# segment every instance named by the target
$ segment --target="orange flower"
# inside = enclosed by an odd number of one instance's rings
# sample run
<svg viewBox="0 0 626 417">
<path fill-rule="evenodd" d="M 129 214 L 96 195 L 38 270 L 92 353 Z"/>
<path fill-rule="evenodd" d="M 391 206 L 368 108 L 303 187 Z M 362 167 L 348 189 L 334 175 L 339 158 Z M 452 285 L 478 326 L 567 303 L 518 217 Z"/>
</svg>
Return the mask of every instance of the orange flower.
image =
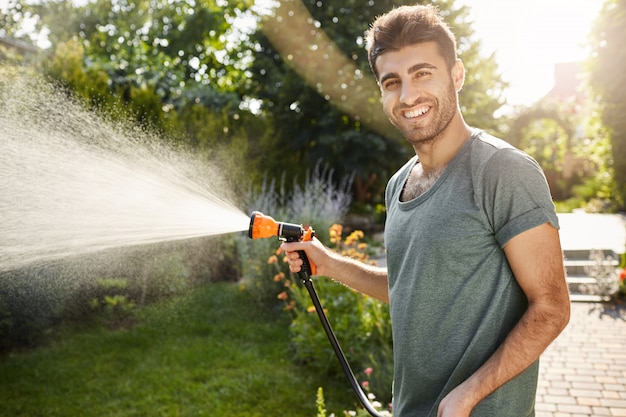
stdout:
<svg viewBox="0 0 626 417">
<path fill-rule="evenodd" d="M 364 233 L 360 230 L 354 230 L 345 240 L 346 245 L 351 245 L 355 243 L 364 237 Z"/>
<path fill-rule="evenodd" d="M 340 236 L 342 235 L 342 231 L 343 227 L 341 224 L 333 224 L 330 228 L 330 233 L 331 235 L 336 234 L 334 235 Z"/>
<path fill-rule="evenodd" d="M 285 278 L 285 274 L 282 272 L 280 272 L 274 275 L 274 281 L 277 282 L 278 282 Z"/>
<path fill-rule="evenodd" d="M 278 260 L 277 256 L 273 255 L 268 258 L 268 264 L 274 264 L 278 262 Z"/>
<path fill-rule="evenodd" d="M 342 225 L 338 224 L 334 224 L 330 227 L 329 231 L 330 237 L 330 242 L 334 244 L 337 244 L 341 242 L 342 230 L 343 229 Z"/>
<path fill-rule="evenodd" d="M 626 269 L 624 269 L 620 272 L 619 277 L 619 281 L 623 281 L 622 282 L 626 280 Z"/>
<path fill-rule="evenodd" d="M 277 298 L 281 300 L 285 300 L 288 299 L 288 295 L 286 291 L 284 291 L 279 294 L 278 294 Z"/>
</svg>

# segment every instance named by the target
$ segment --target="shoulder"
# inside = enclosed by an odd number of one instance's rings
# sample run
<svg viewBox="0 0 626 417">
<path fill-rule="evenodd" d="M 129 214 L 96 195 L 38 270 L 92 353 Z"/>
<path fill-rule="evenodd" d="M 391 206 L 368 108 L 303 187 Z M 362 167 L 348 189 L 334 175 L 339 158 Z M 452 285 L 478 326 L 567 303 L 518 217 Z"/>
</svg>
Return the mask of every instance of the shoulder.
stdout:
<svg viewBox="0 0 626 417">
<path fill-rule="evenodd" d="M 512 173 L 520 170 L 542 171 L 537 162 L 529 155 L 504 140 L 481 131 L 473 136 L 473 141 L 471 145 L 471 152 L 473 163 L 481 166 L 489 172 L 502 172 L 503 174 Z"/>
</svg>

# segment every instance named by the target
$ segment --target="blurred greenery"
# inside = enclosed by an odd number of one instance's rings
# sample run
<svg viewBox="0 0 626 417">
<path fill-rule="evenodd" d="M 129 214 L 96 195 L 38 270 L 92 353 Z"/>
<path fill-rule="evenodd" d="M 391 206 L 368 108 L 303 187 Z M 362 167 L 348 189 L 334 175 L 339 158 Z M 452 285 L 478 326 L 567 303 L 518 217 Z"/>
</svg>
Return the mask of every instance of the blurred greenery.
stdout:
<svg viewBox="0 0 626 417">
<path fill-rule="evenodd" d="M 340 4 L 316 0 L 280 0 L 273 9 L 266 3 L 244 0 L 236 1 L 96 0 L 85 2 L 46 0 L 34 3 L 8 0 L 1 18 L 0 37 L 23 43 L 21 49 L 0 45 L 0 60 L 35 67 L 101 112 L 109 112 L 115 117 L 130 117 L 163 132 L 164 140 L 175 141 L 207 159 L 219 159 L 238 188 L 261 187 L 264 178 L 279 178 L 285 173 L 303 185 L 307 171 L 321 160 L 336 170 L 336 178 L 352 177 L 353 207 L 375 207 L 382 203 L 386 180 L 413 152 L 383 116 L 379 101 L 379 91 L 367 65 L 364 34 L 374 17 L 393 7 L 414 2 L 395 0 L 346 1 Z M 454 0 L 428 1 L 437 5 L 457 36 L 459 53 L 467 69 L 465 85 L 460 94 L 460 105 L 468 123 L 501 136 L 529 152 L 542 164 L 559 207 L 583 207 L 590 211 L 624 211 L 626 173 L 623 120 L 624 90 L 618 69 L 626 58 L 620 46 L 623 33 L 624 0 L 607 0 L 589 42 L 594 51 L 584 70 L 586 100 L 573 102 L 541 100 L 535 105 L 506 113 L 502 112 L 507 84 L 502 79 L 494 55 L 484 56 L 470 20 L 468 7 L 456 5 Z M 585 168 L 570 176 L 568 163 L 587 159 Z M 43 34 L 47 44 L 35 55 L 31 44 Z M 23 30 L 25 25 L 35 26 L 30 32 Z"/>
<path fill-rule="evenodd" d="M 285 171 L 303 185 L 307 170 L 322 160 L 337 171 L 336 179 L 354 175 L 353 194 L 356 203 L 374 206 L 381 203 L 386 180 L 408 157 L 412 151 L 395 129 L 386 121 L 380 107 L 378 89 L 368 67 L 364 43 L 364 33 L 375 16 L 395 6 L 414 2 L 391 0 L 362 2 L 354 0 L 337 5 L 328 2 L 283 0 L 272 13 L 252 0 L 232 2 L 213 0 L 187 1 L 144 0 L 140 1 L 100 0 L 76 3 L 70 0 L 29 3 L 9 0 L 0 35 L 27 41 L 33 40 L 19 28 L 26 22 L 35 22 L 34 34 L 45 32 L 49 45 L 39 53 L 35 65 L 49 77 L 92 104 L 99 111 L 131 116 L 139 123 L 157 128 L 168 138 L 182 143 L 208 158 L 219 156 L 239 183 L 260 185 L 264 177 L 279 178 Z M 471 28 L 467 6 L 456 6 L 453 0 L 438 0 L 437 4 L 457 35 L 459 50 L 467 68 L 468 77 L 461 95 L 461 104 L 469 123 L 496 133 L 503 123 L 493 115 L 503 104 L 502 94 L 506 86 L 500 77 L 494 56 L 482 57 L 480 43 Z M 282 16 L 303 20 L 316 31 L 312 39 L 320 44 L 304 44 L 296 42 L 308 32 Z M 267 38 L 297 40 L 287 55 Z M 313 80 L 296 71 L 297 66 L 310 66 L 318 60 Z M 359 113 L 349 112 L 352 108 L 365 109 Z M 341 91 L 339 97 L 327 91 Z M 324 47 L 337 52 L 329 55 Z M 267 36 L 275 32 L 281 36 Z"/>
<path fill-rule="evenodd" d="M 398 5 L 416 1 L 382 0 L 332 2 L 319 0 L 280 0 L 274 13 L 251 0 L 95 0 L 91 1 L 47 0 L 35 2 L 8 0 L 0 14 L 0 37 L 14 43 L 0 42 L 0 65 L 29 67 L 111 118 L 127 119 L 160 132 L 164 140 L 191 151 L 208 162 L 217 160 L 241 195 L 249 192 L 265 195 L 247 203 L 282 220 L 314 224 L 321 234 L 351 208 L 385 218 L 380 208 L 387 179 L 413 152 L 395 130 L 381 118 L 379 92 L 367 66 L 363 34 L 374 17 Z M 0 351 L 52 342 L 51 349 L 12 354 L 0 362 L 0 400 L 9 415 L 71 415 L 93 410 L 94 415 L 189 415 L 206 411 L 231 415 L 267 415 L 289 406 L 290 415 L 312 415 L 316 381 L 285 359 L 289 342 L 286 319 L 260 314 L 258 299 L 275 301 L 277 282 L 262 282 L 267 291 L 238 293 L 231 283 L 187 293 L 199 283 L 239 279 L 242 274 L 255 283 L 273 273 L 266 259 L 275 251 L 276 241 L 247 247 L 234 237 L 217 243 L 194 242 L 194 253 L 174 247 L 117 261 L 106 270 L 64 264 L 0 274 Z M 459 101 L 468 124 L 501 136 L 532 154 L 542 164 L 559 208 L 566 211 L 582 207 L 591 212 L 624 211 L 626 198 L 626 147 L 624 63 L 625 0 L 607 0 L 589 42 L 594 51 L 584 72 L 586 100 L 560 102 L 545 100 L 502 116 L 506 88 L 494 55 L 484 56 L 471 24 L 468 8 L 449 0 L 428 1 L 437 5 L 457 36 L 459 53 L 468 72 Z M 83 333 L 54 334 L 60 321 L 82 315 L 96 294 L 105 305 L 143 306 L 131 312 L 139 324 L 127 331 L 110 333 L 100 328 Z M 383 317 L 385 312 L 330 282 L 320 281 L 321 292 L 331 294 L 344 320 L 337 333 L 360 330 L 369 323 L 351 321 L 350 309 L 372 308 Z M 331 189 L 345 193 L 348 186 L 351 191 L 330 214 L 322 205 L 332 200 Z M 114 278 L 119 285 L 112 294 L 102 292 L 102 280 Z M 299 351 L 302 357 L 328 356 L 322 340 L 316 352 Z M 298 326 L 307 335 L 307 314 L 304 306 Z M 351 397 L 347 389 L 333 387 L 333 397 Z M 170 301 L 142 310 L 146 303 L 169 297 Z M 179 360 L 186 363 L 181 374 L 171 374 Z M 41 34 L 49 43 L 38 49 L 33 46 Z M 364 358 L 360 364 L 381 363 L 385 358 Z M 324 170 L 317 183 L 310 173 L 320 167 Z M 330 360 L 316 363 L 321 369 L 330 366 Z M 237 255 L 250 261 L 237 266 Z M 327 408 L 333 408 L 333 400 L 326 394 Z M 212 257 L 216 266 L 202 263 Z M 67 385 L 56 383 L 60 374 Z M 283 192 L 293 185 L 293 195 Z M 103 258 L 117 259 L 119 252 Z M 380 341 L 389 336 L 381 330 Z"/>
<path fill-rule="evenodd" d="M 626 210 L 626 120 L 624 116 L 626 109 L 626 75 L 619 68 L 626 64 L 626 52 L 622 46 L 623 40 L 626 36 L 626 0 L 605 0 L 603 8 L 595 24 L 592 41 L 591 75 L 589 81 L 600 108 L 600 117 L 610 139 L 611 153 L 612 158 L 609 165 L 613 170 L 608 172 L 614 177 L 615 197 L 620 210 Z"/>
<path fill-rule="evenodd" d="M 163 301 L 137 311 L 135 324 L 132 328 L 112 330 L 96 326 L 85 328 L 65 325 L 50 335 L 48 345 L 31 350 L 13 353 L 0 358 L 0 416 L 24 416 L 180 416 L 221 415 L 235 417 L 250 417 L 274 415 L 314 416 L 317 387 L 322 387 L 326 393 L 327 408 L 332 411 L 355 407 L 356 400 L 345 381 L 327 380 L 324 376 L 305 371 L 289 359 L 288 319 L 274 310 L 265 310 L 249 300 L 249 293 L 232 282 L 208 286 Z"/>
</svg>

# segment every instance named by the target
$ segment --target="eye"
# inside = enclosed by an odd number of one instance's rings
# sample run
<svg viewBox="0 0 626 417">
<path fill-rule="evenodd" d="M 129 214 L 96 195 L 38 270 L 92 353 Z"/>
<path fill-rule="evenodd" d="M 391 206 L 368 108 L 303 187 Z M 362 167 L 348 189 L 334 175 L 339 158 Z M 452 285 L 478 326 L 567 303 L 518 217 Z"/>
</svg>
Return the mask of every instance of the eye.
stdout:
<svg viewBox="0 0 626 417">
<path fill-rule="evenodd" d="M 418 71 L 414 74 L 414 78 L 422 78 L 431 75 L 431 73 L 430 71 L 422 70 L 423 71 Z"/>
<path fill-rule="evenodd" d="M 384 90 L 391 90 L 395 88 L 401 82 L 397 79 L 388 79 L 390 80 L 386 80 L 382 85 L 382 86 Z"/>
</svg>

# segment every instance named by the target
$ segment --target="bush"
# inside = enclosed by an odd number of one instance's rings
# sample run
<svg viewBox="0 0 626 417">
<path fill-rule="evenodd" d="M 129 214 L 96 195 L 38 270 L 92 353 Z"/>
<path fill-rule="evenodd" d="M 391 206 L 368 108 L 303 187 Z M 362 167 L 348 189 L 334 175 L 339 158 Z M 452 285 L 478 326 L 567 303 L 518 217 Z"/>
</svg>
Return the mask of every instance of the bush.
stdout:
<svg viewBox="0 0 626 417">
<path fill-rule="evenodd" d="M 79 257 L 32 265 L 18 270 L 0 272 L 0 352 L 23 347 L 32 347 L 42 344 L 53 329 L 64 321 L 92 324 L 96 319 L 104 319 L 105 324 L 118 327 L 132 324 L 133 305 L 140 305 L 181 293 L 191 288 L 196 282 L 190 274 L 185 253 L 180 246 L 172 244 L 117 249 Z"/>
<path fill-rule="evenodd" d="M 386 417 L 392 417 L 391 406 L 385 408 L 382 403 L 380 403 L 372 393 L 368 393 L 367 395 L 371 405 L 376 409 L 381 416 Z M 317 417 L 327 417 L 327 411 L 322 387 L 318 387 L 316 398 Z M 353 410 L 343 410 L 343 416 L 348 417 L 366 417 L 371 416 L 369 412 L 363 408 L 360 408 L 355 411 Z M 335 416 L 337 414 L 331 413 L 331 417 Z M 367 385 L 366 390 L 367 392 Z"/>
<path fill-rule="evenodd" d="M 311 225 L 315 228 L 316 235 L 322 242 L 329 243 L 328 229 L 331 225 L 340 221 L 347 213 L 351 200 L 351 178 L 343 178 L 337 186 L 333 179 L 333 171 L 318 164 L 313 171 L 308 173 L 304 186 L 299 186 L 295 181 L 292 189 L 287 191 L 284 174 L 280 182 L 264 180 L 259 190 L 249 190 L 247 201 L 249 211 L 259 211 L 279 221 Z M 288 267 L 281 263 L 268 263 L 268 258 L 279 255 L 276 251 L 280 243 L 274 239 L 264 239 L 250 240 L 247 235 L 238 235 L 237 248 L 241 262 L 242 284 L 251 291 L 251 295 L 261 304 L 276 304 L 276 295 L 283 291 L 285 285 L 273 279 L 277 273 L 289 274 Z"/>
<path fill-rule="evenodd" d="M 13 321 L 10 313 L 4 305 L 4 301 L 0 297 L 0 352 L 1 352 L 7 349 L 7 338 L 11 328 L 13 324 Z"/>
<path fill-rule="evenodd" d="M 277 299 L 284 303 L 282 308 L 292 316 L 291 330 L 294 359 L 311 367 L 317 372 L 340 378 L 345 378 L 316 314 L 306 288 L 290 272 L 276 241 L 272 239 L 251 240 L 242 234 L 238 241 L 238 250 L 242 264 L 243 279 L 242 284 L 258 302 L 275 306 Z M 387 304 L 354 291 L 325 278 L 316 279 L 315 286 L 321 302 L 328 312 L 329 319 L 356 374 L 366 378 L 363 382 L 369 391 L 378 393 L 382 401 L 390 401 L 393 364 L 390 319 Z M 317 237 L 325 244 L 348 256 L 352 256 L 365 262 L 369 262 L 368 247 L 361 240 L 365 237 L 361 231 L 355 231 L 343 240 L 341 227 L 337 225 L 347 213 L 351 200 L 350 187 L 352 178 L 344 178 L 338 187 L 332 180 L 333 172 L 319 164 L 307 176 L 304 186 L 295 185 L 289 193 L 286 188 L 284 175 L 280 183 L 264 181 L 259 191 L 249 193 L 248 204 L 252 211 L 259 211 L 277 220 L 311 225 L 315 228 Z M 363 373 L 366 369 L 371 370 L 367 375 Z"/>
<path fill-rule="evenodd" d="M 327 312 L 329 321 L 355 374 L 365 378 L 362 382 L 369 392 L 376 393 L 382 402 L 391 402 L 391 383 L 393 372 L 392 338 L 388 305 L 373 298 L 357 292 L 326 278 L 318 278 L 314 285 L 321 303 Z M 302 285 L 293 284 L 291 276 L 278 273 L 274 279 L 280 278 L 285 288 L 278 297 L 285 302 L 285 309 L 292 317 L 291 331 L 295 359 L 319 372 L 335 377 L 343 377 L 343 373 L 338 363 L 334 352 L 319 321 L 307 289 Z M 331 246 L 344 256 L 349 256 L 364 262 L 370 262 L 366 244 L 360 242 L 364 238 L 362 231 L 354 231 L 343 240 L 341 233 L 342 229 L 340 225 L 333 225 L 329 231 Z"/>
<path fill-rule="evenodd" d="M 133 320 L 135 305 L 130 296 L 127 292 L 128 288 L 128 280 L 117 278 L 104 278 L 97 280 L 97 288 L 89 304 L 92 310 L 98 313 L 109 327 L 128 327 Z"/>
<path fill-rule="evenodd" d="M 57 323 L 61 306 L 61 300 L 66 299 L 63 291 L 55 286 L 51 278 L 55 277 L 55 271 L 34 269 L 5 272 L 0 272 L 0 353 L 18 347 L 33 347 L 43 342 L 49 329 Z"/>
</svg>

